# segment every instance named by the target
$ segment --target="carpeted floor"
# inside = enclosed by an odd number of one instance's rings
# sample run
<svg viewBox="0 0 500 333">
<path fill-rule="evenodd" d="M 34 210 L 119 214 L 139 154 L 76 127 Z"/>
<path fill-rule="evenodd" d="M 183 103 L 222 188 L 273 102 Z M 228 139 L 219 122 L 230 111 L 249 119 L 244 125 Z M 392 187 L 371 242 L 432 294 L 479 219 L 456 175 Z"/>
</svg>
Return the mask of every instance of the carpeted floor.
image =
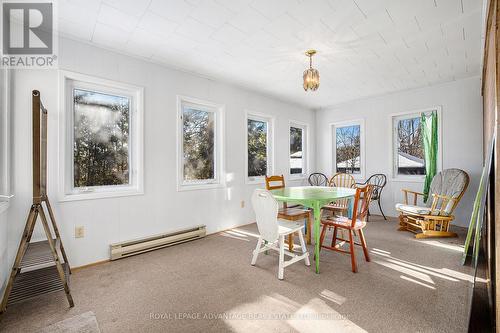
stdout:
<svg viewBox="0 0 500 333">
<path fill-rule="evenodd" d="M 374 215 L 365 232 L 372 259 L 370 263 L 365 262 L 360 248 L 357 253 L 359 273 L 351 273 L 349 256 L 325 250 L 320 254 L 321 274 L 315 274 L 312 266 L 307 268 L 301 261 L 285 268 L 285 281 L 277 280 L 277 254 L 261 255 L 255 267 L 250 266 L 251 253 L 256 243 L 256 225 L 251 225 L 209 236 L 204 239 L 116 261 L 78 270 L 72 276 L 72 292 L 76 307 L 69 309 L 63 293 L 50 294 L 32 301 L 10 306 L 0 324 L 0 332 L 31 332 L 88 311 L 94 312 L 101 332 L 387 332 L 466 332 L 469 296 L 471 285 L 471 269 L 460 265 L 462 237 L 458 239 L 417 240 L 409 233 L 396 231 L 397 221 L 385 222 Z"/>
</svg>

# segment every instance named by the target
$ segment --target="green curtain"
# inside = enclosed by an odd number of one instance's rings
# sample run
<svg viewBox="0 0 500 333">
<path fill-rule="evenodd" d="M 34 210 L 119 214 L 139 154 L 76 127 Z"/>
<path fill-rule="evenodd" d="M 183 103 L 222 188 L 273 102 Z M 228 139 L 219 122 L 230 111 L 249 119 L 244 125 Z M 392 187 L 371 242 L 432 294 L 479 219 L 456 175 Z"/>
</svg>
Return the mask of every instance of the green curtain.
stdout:
<svg viewBox="0 0 500 333">
<path fill-rule="evenodd" d="M 437 112 L 433 111 L 432 113 L 421 113 L 421 124 L 422 136 L 424 151 L 425 164 L 426 174 L 423 192 L 424 194 L 424 202 L 428 202 L 427 201 L 429 194 L 429 190 L 432 179 L 436 175 L 437 171 L 437 164 L 438 142 L 438 135 Z"/>
</svg>

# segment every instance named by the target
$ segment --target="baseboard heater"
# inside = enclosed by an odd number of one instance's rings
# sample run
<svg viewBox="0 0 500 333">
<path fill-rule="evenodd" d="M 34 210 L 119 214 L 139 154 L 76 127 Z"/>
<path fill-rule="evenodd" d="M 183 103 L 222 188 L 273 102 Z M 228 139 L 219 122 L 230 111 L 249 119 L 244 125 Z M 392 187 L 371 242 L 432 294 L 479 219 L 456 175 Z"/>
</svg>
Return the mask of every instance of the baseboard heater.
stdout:
<svg viewBox="0 0 500 333">
<path fill-rule="evenodd" d="M 156 235 L 140 239 L 117 243 L 110 245 L 111 260 L 115 260 L 134 255 L 174 245 L 202 238 L 206 236 L 206 225 L 201 225 L 192 228 L 180 230 L 169 233 Z"/>
</svg>

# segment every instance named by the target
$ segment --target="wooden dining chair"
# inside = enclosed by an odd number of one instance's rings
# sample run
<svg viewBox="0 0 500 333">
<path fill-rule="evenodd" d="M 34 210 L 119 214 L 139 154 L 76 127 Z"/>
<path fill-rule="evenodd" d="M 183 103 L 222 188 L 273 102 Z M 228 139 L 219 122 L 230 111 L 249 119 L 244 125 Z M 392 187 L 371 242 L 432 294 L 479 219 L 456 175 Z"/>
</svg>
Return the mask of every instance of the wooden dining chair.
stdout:
<svg viewBox="0 0 500 333">
<path fill-rule="evenodd" d="M 354 178 L 352 175 L 344 173 L 336 173 L 329 181 L 328 186 L 333 187 L 342 187 L 351 188 L 355 187 L 356 183 Z M 322 207 L 323 210 L 331 213 L 331 215 L 339 214 L 342 215 L 346 215 L 349 205 L 349 199 L 341 199 L 336 201 Z"/>
<path fill-rule="evenodd" d="M 321 220 L 322 228 L 320 239 L 320 249 L 324 248 L 343 253 L 351 254 L 351 259 L 352 271 L 356 273 L 357 272 L 357 268 L 354 245 L 362 246 L 366 262 L 370 261 L 368 250 L 363 230 L 366 225 L 366 218 L 373 191 L 373 185 L 366 185 L 365 187 L 356 189 L 352 218 L 350 218 L 343 216 L 335 216 L 326 218 Z M 333 228 L 333 236 L 331 246 L 323 245 L 327 230 Z M 349 239 L 346 239 L 338 237 L 338 229 L 347 231 L 349 235 Z M 340 247 L 347 243 L 349 244 L 349 250 L 345 250 Z M 360 244 L 354 241 L 357 232 L 360 242 Z"/>
<path fill-rule="evenodd" d="M 278 218 L 283 220 L 294 221 L 304 220 L 306 227 L 306 239 L 308 244 L 311 244 L 312 222 L 312 211 L 305 209 L 301 206 L 293 206 L 289 207 L 285 201 L 283 207 L 279 209 L 278 214 Z M 285 180 L 283 175 L 275 175 L 273 176 L 265 176 L 266 188 L 267 190 L 271 190 L 280 189 L 285 187 Z M 288 234 L 288 241 L 289 251 L 293 251 L 293 246 L 294 242 L 293 238 L 293 234 Z"/>
</svg>

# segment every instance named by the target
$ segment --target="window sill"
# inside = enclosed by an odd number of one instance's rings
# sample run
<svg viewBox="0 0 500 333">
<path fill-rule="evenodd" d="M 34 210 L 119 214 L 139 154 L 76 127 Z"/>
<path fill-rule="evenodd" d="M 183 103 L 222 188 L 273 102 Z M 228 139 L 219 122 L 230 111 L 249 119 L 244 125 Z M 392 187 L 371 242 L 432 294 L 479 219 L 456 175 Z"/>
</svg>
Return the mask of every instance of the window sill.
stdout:
<svg viewBox="0 0 500 333">
<path fill-rule="evenodd" d="M 265 184 L 265 178 L 263 177 L 258 177 L 250 179 L 247 177 L 245 180 L 245 184 L 250 185 L 258 185 Z"/>
<path fill-rule="evenodd" d="M 288 176 L 289 180 L 293 181 L 294 180 L 303 180 L 308 178 L 308 175 L 306 174 L 289 174 Z"/>
<path fill-rule="evenodd" d="M 194 184 L 190 185 L 184 184 L 183 185 L 179 184 L 177 186 L 177 191 L 179 192 L 188 191 L 201 190 L 205 190 L 223 188 L 225 187 L 225 184 L 217 183 L 208 183 L 202 184 Z"/>
<path fill-rule="evenodd" d="M 407 178 L 401 177 L 397 177 L 399 178 L 391 178 L 390 181 L 392 182 L 396 182 L 415 183 L 423 183 L 425 182 L 425 178 L 415 177 L 405 177 Z"/>
<path fill-rule="evenodd" d="M 86 200 L 104 199 L 109 198 L 114 198 L 132 196 L 144 195 L 144 191 L 135 189 L 131 190 L 112 191 L 104 192 L 86 192 L 70 194 L 65 194 L 58 200 L 61 202 L 66 202 Z"/>
</svg>

